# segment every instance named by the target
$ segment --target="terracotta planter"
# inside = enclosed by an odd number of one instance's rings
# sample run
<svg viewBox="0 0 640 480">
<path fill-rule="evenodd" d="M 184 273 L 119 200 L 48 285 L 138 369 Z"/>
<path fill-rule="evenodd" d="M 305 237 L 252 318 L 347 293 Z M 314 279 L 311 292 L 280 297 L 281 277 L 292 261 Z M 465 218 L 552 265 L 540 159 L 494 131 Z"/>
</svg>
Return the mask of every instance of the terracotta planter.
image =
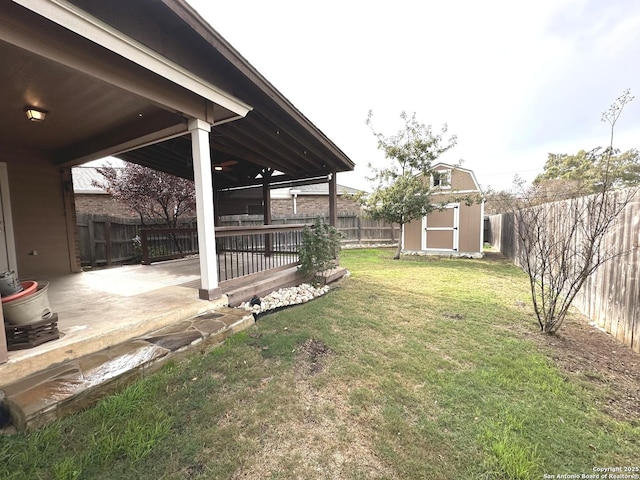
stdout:
<svg viewBox="0 0 640 480">
<path fill-rule="evenodd" d="M 38 283 L 34 281 L 25 281 L 20 283 L 22 290 L 15 293 L 11 295 L 6 296 L 1 299 L 2 304 L 27 296 L 35 292 L 37 288 Z"/>
<path fill-rule="evenodd" d="M 16 325 L 27 325 L 48 319 L 53 315 L 49 303 L 47 291 L 49 284 L 45 282 L 37 287 L 36 292 L 22 297 L 18 299 L 4 303 L 3 308 L 4 318 L 8 323 Z"/>
</svg>

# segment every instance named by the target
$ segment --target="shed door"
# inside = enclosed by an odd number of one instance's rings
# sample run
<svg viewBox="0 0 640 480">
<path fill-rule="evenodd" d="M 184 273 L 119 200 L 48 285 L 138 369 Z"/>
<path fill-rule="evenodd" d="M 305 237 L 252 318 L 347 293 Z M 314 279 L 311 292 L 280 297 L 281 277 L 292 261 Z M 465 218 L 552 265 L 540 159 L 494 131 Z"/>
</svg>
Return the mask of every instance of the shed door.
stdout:
<svg viewBox="0 0 640 480">
<path fill-rule="evenodd" d="M 423 218 L 423 223 L 422 250 L 458 251 L 459 239 L 459 203 L 453 203 L 446 206 L 442 211 L 438 210 L 433 211 Z"/>
</svg>

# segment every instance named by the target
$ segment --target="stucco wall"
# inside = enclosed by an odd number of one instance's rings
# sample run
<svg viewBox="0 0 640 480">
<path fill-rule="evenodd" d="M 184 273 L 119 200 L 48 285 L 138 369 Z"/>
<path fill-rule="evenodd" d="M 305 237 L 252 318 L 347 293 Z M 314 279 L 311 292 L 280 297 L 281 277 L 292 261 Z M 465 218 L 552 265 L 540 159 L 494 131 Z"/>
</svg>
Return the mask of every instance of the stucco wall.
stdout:
<svg viewBox="0 0 640 480">
<path fill-rule="evenodd" d="M 34 278 L 48 275 L 68 273 L 74 270 L 72 262 L 76 255 L 75 251 L 70 256 L 69 245 L 75 245 L 75 238 L 69 239 L 65 212 L 61 169 L 47 158 L 32 152 L 20 151 L 3 148 L 0 151 L 0 161 L 7 163 L 10 196 L 18 271 L 20 279 Z"/>
</svg>

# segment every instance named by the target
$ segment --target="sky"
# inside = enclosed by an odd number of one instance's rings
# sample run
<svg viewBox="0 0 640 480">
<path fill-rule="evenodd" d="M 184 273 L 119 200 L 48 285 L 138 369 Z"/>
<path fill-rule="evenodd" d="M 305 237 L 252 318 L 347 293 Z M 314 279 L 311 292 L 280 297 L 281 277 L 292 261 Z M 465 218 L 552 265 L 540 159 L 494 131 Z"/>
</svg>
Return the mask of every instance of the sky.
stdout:
<svg viewBox="0 0 640 480">
<path fill-rule="evenodd" d="M 530 182 L 542 170 L 548 153 L 570 153 L 609 145 L 610 126 L 600 120 L 603 113 L 626 88 L 639 98 L 627 105 L 615 128 L 614 146 L 623 150 L 640 147 L 640 2 L 633 0 L 452 0 L 336 1 L 243 0 L 234 2 L 213 0 L 187 0 L 206 21 L 327 136 L 357 164 L 354 172 L 338 173 L 338 183 L 366 190 L 371 189 L 369 164 L 379 167 L 387 162 L 365 120 L 370 109 L 375 130 L 390 136 L 403 127 L 400 112 L 416 113 L 416 119 L 438 131 L 447 123 L 449 133 L 457 135 L 457 145 L 439 160 L 473 170 L 482 188 L 509 189 L 516 174 Z"/>
</svg>

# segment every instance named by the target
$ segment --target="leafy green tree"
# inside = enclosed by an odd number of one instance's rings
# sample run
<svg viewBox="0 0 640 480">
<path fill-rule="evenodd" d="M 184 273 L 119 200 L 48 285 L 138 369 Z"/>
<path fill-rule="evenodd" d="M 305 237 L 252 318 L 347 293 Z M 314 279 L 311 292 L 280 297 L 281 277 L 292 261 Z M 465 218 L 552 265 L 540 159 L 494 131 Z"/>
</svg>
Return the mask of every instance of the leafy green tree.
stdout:
<svg viewBox="0 0 640 480">
<path fill-rule="evenodd" d="M 447 125 L 443 126 L 440 133 L 434 133 L 431 127 L 418 122 L 415 113 L 408 115 L 405 111 L 399 115 L 406 125 L 394 135 L 387 136 L 375 131 L 372 126 L 372 114 L 370 110 L 367 122 L 378 142 L 378 149 L 383 151 L 388 162 L 383 168 L 374 168 L 369 165 L 374 175 L 368 179 L 377 183 L 375 190 L 362 201 L 370 217 L 376 219 L 382 219 L 388 222 L 399 224 L 402 232 L 404 225 L 415 219 L 424 217 L 436 207 L 431 203 L 429 173 L 433 162 L 457 143 L 455 134 L 446 139 Z M 400 240 L 394 259 L 400 259 L 402 244 Z"/>
<path fill-rule="evenodd" d="M 544 190 L 555 183 L 565 185 L 564 193 L 555 192 L 567 198 L 601 191 L 604 182 L 608 182 L 607 186 L 616 189 L 640 185 L 640 154 L 635 148 L 622 153 L 617 149 L 598 147 L 589 151 L 581 150 L 575 155 L 549 153 L 543 172 L 537 176 L 533 183 Z"/>
</svg>

